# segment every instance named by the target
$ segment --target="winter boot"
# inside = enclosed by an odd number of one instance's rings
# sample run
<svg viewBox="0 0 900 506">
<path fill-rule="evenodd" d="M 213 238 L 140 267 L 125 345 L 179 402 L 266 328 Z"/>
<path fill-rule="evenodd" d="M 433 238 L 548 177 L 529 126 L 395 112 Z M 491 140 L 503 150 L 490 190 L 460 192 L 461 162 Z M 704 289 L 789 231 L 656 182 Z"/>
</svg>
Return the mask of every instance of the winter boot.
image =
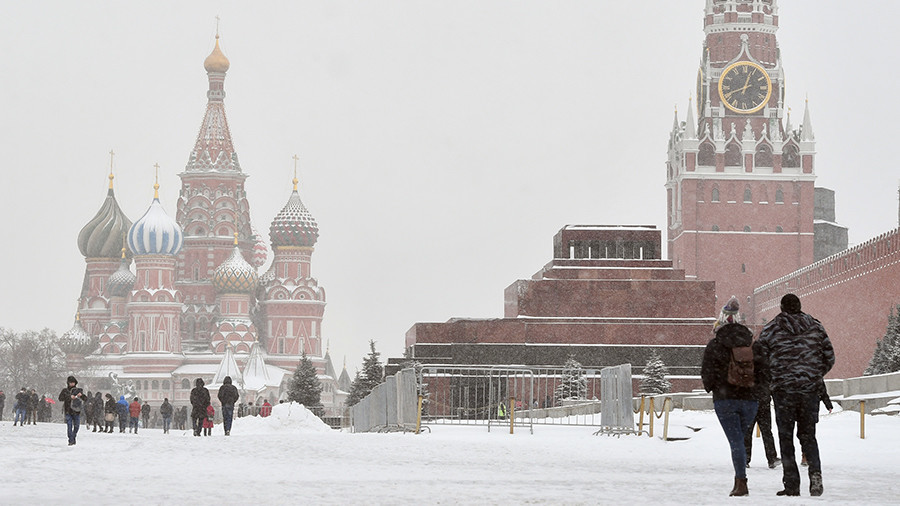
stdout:
<svg viewBox="0 0 900 506">
<path fill-rule="evenodd" d="M 747 478 L 735 478 L 734 487 L 728 496 L 745 496 L 749 495 L 747 484 Z"/>
<path fill-rule="evenodd" d="M 799 496 L 800 494 L 799 489 L 790 489 L 785 488 L 785 489 L 780 491 L 775 494 L 778 496 Z"/>
<path fill-rule="evenodd" d="M 823 493 L 823 485 L 821 473 L 817 472 L 815 473 L 810 473 L 809 477 L 810 479 L 810 486 L 809 488 L 811 496 L 821 496 Z"/>
<path fill-rule="evenodd" d="M 773 460 L 769 461 L 768 466 L 771 470 L 777 467 L 781 462 L 782 461 L 778 458 L 774 458 Z"/>
</svg>

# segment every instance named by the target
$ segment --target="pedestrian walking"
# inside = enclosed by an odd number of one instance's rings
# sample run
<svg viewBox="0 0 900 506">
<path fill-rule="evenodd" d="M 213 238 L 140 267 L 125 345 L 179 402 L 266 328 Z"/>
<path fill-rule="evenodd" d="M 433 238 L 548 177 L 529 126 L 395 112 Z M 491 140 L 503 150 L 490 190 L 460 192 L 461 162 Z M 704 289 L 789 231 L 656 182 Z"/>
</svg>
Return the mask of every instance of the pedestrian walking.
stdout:
<svg viewBox="0 0 900 506">
<path fill-rule="evenodd" d="M 263 404 L 260 408 L 260 417 L 267 417 L 271 415 L 272 407 L 268 400 L 264 400 Z"/>
<path fill-rule="evenodd" d="M 736 298 L 732 297 L 722 310 L 714 328 L 714 336 L 709 342 L 705 350 L 701 367 L 701 378 L 706 391 L 711 392 L 715 411 L 730 446 L 731 458 L 734 469 L 734 485 L 728 496 L 745 496 L 749 494 L 746 471 L 747 459 L 744 443 L 744 434 L 751 428 L 757 413 L 756 388 L 760 378 L 760 369 L 754 361 L 752 332 L 745 326 L 736 322 L 739 307 Z"/>
<path fill-rule="evenodd" d="M 94 409 L 94 416 L 92 422 L 94 426 L 92 432 L 103 432 L 105 421 L 105 406 L 101 392 L 97 391 L 93 399 Z"/>
<path fill-rule="evenodd" d="M 222 406 L 222 412 L 224 432 L 226 436 L 230 435 L 234 413 L 234 404 L 239 400 L 239 394 L 236 388 L 232 383 L 232 377 L 226 376 L 223 380 L 223 385 L 219 390 L 217 396 Z"/>
<path fill-rule="evenodd" d="M 202 378 L 195 379 L 195 385 L 190 394 L 190 401 L 192 406 L 191 417 L 194 436 L 200 436 L 203 428 L 203 420 L 207 415 L 207 408 L 210 404 L 210 397 L 208 389 L 204 385 Z"/>
<path fill-rule="evenodd" d="M 6 396 L 3 390 L 1 388 L 0 390 L 0 420 L 1 422 L 3 417 L 2 417 L 5 405 Z"/>
<path fill-rule="evenodd" d="M 210 403 L 207 407 L 206 417 L 204 418 L 202 423 L 203 427 L 203 436 L 211 436 L 214 425 L 214 421 L 215 411 L 214 407 Z"/>
<path fill-rule="evenodd" d="M 802 452 L 807 456 L 810 496 L 820 496 L 824 492 L 820 456 L 815 432 L 820 396 L 819 386 L 835 362 L 834 350 L 825 329 L 818 320 L 803 312 L 800 300 L 794 293 L 783 296 L 780 303 L 781 312 L 762 329 L 759 340 L 760 350 L 768 366 L 782 458 L 784 488 L 777 495 L 796 496 L 800 495 L 800 479 L 793 440 L 795 425 Z"/>
<path fill-rule="evenodd" d="M 77 379 L 73 376 L 67 377 L 67 386 L 61 390 L 58 400 L 63 402 L 63 410 L 65 414 L 65 419 L 67 427 L 68 445 L 72 446 L 76 444 L 76 438 L 80 422 L 80 415 L 83 408 L 84 396 L 82 389 L 77 387 Z"/>
<path fill-rule="evenodd" d="M 26 388 L 22 387 L 19 393 L 16 394 L 14 408 L 15 413 L 14 426 L 18 423 L 20 427 L 24 424 L 26 418 L 27 410 L 28 396 Z"/>
<path fill-rule="evenodd" d="M 129 420 L 129 405 L 125 398 L 122 394 L 117 402 L 116 410 L 117 408 L 117 416 L 119 424 L 119 432 L 124 433 Z"/>
<path fill-rule="evenodd" d="M 105 394 L 106 400 L 104 406 L 104 430 L 101 432 L 114 433 L 114 425 L 116 417 L 117 409 L 118 404 L 110 393 Z"/>
<path fill-rule="evenodd" d="M 34 388 L 31 388 L 29 392 L 26 417 L 29 423 L 33 425 L 37 424 L 37 414 L 39 406 L 39 399 Z"/>
<path fill-rule="evenodd" d="M 146 399 L 141 407 L 141 414 L 143 426 L 145 429 L 150 427 L 149 422 L 151 411 L 151 406 L 147 403 Z"/>
<path fill-rule="evenodd" d="M 162 404 L 159 409 L 160 416 L 162 417 L 163 431 L 164 434 L 168 434 L 170 429 L 173 413 L 173 406 L 169 402 L 168 398 L 164 398 L 164 402 Z"/>
<path fill-rule="evenodd" d="M 142 407 L 138 397 L 134 397 L 132 402 L 129 405 L 129 433 L 138 434 L 138 424 L 141 413 L 141 409 Z"/>
</svg>

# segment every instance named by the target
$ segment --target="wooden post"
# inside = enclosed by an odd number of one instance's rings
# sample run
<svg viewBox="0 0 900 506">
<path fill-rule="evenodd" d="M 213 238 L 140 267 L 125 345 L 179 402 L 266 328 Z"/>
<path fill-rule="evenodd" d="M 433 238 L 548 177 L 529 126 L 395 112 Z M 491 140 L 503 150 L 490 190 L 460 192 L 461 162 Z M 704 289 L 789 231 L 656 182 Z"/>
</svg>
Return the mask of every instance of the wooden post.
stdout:
<svg viewBox="0 0 900 506">
<path fill-rule="evenodd" d="M 644 420 L 645 400 L 645 395 L 641 395 L 640 405 L 639 424 L 639 433 L 643 431 Z"/>
<path fill-rule="evenodd" d="M 865 402 L 863 399 L 860 403 L 860 438 L 865 440 Z"/>
<path fill-rule="evenodd" d="M 668 441 L 667 434 L 669 422 L 669 412 L 671 408 L 671 397 L 666 397 L 664 401 L 664 405 L 663 409 L 665 412 L 664 427 L 663 440 Z"/>
<path fill-rule="evenodd" d="M 651 396 L 649 399 L 649 437 L 653 438 L 655 413 L 654 406 L 654 397 Z"/>
<path fill-rule="evenodd" d="M 515 405 L 515 398 L 511 397 L 509 400 L 509 408 L 510 430 L 510 434 L 514 434 L 514 427 Z"/>
<path fill-rule="evenodd" d="M 423 395 L 418 396 L 416 429 L 415 433 L 418 434 L 420 433 L 421 425 L 421 420 L 423 401 Z"/>
</svg>

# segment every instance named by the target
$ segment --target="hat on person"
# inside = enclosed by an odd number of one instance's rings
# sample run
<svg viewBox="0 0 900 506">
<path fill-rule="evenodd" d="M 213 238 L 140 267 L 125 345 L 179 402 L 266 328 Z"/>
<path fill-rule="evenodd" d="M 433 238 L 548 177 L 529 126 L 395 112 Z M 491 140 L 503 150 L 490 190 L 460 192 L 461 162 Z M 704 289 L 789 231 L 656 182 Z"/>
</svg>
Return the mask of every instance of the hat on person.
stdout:
<svg viewBox="0 0 900 506">
<path fill-rule="evenodd" d="M 76 384 L 78 383 L 75 377 L 70 375 L 67 379 L 67 383 L 72 383 Z"/>
<path fill-rule="evenodd" d="M 801 312 L 801 303 L 798 297 L 794 293 L 789 293 L 782 297 L 780 304 L 781 310 L 784 312 L 794 314 Z"/>
</svg>

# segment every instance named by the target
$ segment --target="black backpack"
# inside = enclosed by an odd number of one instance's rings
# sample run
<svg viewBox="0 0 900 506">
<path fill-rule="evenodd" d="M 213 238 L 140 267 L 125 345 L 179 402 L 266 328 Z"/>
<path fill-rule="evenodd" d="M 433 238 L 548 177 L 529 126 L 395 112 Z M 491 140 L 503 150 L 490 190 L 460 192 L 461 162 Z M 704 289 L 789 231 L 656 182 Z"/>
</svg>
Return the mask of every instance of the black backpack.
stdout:
<svg viewBox="0 0 900 506">
<path fill-rule="evenodd" d="M 728 367 L 727 382 L 732 385 L 747 388 L 753 387 L 755 383 L 754 357 L 752 347 L 748 346 L 732 348 L 730 352 L 730 358 Z"/>
<path fill-rule="evenodd" d="M 76 396 L 75 398 L 70 400 L 70 410 L 75 413 L 79 413 L 83 410 L 84 403 L 81 397 Z"/>
</svg>

